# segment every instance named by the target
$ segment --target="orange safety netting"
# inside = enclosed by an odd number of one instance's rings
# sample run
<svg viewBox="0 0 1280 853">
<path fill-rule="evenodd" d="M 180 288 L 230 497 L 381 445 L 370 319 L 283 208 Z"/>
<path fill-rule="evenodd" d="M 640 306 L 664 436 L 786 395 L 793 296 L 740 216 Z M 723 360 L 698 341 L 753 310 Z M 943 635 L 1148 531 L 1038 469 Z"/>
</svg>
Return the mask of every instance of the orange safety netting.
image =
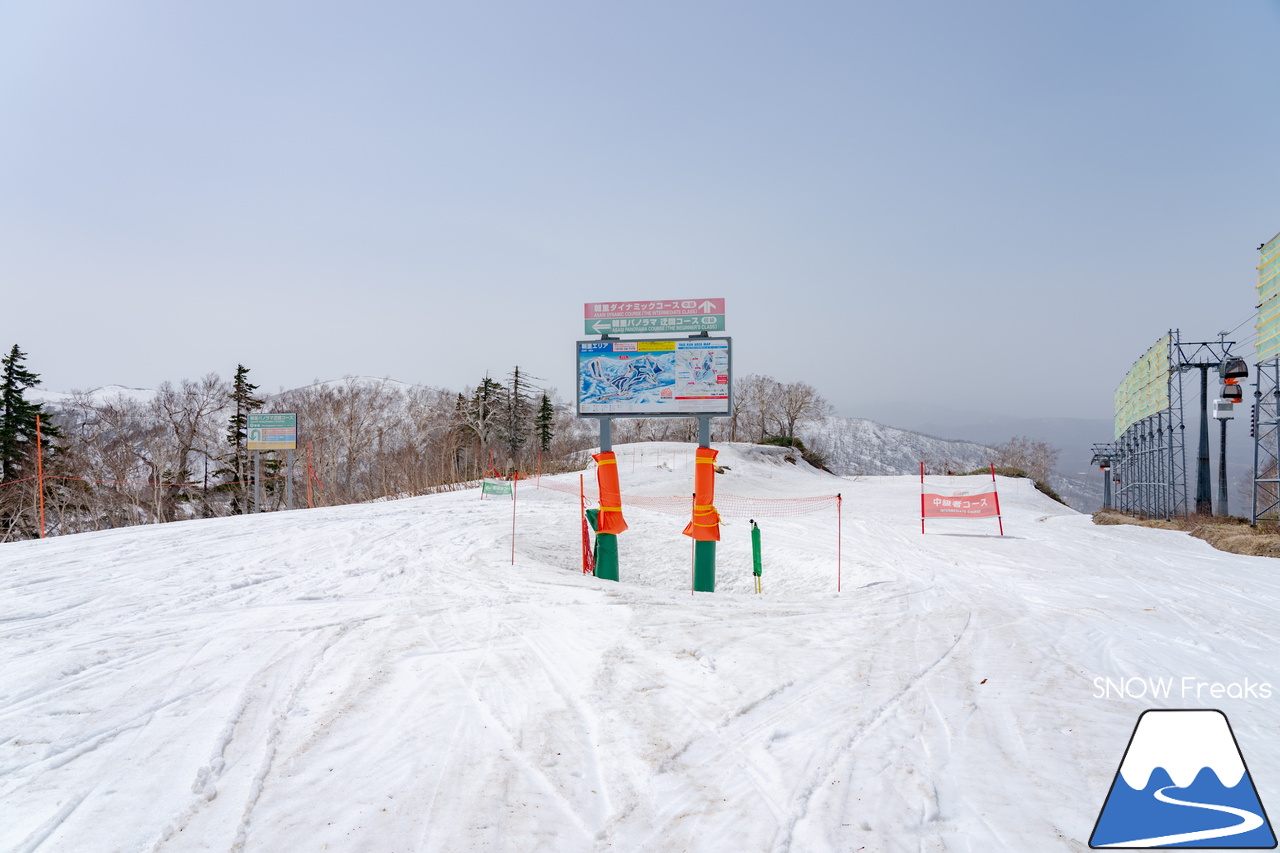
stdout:
<svg viewBox="0 0 1280 853">
<path fill-rule="evenodd" d="M 718 451 L 705 447 L 698 447 L 695 457 L 693 517 L 683 531 L 683 535 L 690 536 L 697 541 L 719 541 L 720 537 L 719 525 L 720 516 L 714 504 L 715 478 L 715 461 Z"/>
<path fill-rule="evenodd" d="M 592 456 L 597 464 L 597 479 L 599 490 L 599 511 L 596 524 L 598 533 L 617 534 L 627 530 L 628 526 L 622 515 L 622 501 L 615 453 L 610 450 Z"/>
</svg>

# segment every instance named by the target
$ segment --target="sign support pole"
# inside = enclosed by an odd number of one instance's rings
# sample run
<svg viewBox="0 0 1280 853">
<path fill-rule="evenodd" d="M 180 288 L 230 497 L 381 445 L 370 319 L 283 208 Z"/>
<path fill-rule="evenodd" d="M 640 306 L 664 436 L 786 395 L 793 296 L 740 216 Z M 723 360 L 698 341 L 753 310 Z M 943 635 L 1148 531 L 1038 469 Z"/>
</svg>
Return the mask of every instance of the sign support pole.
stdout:
<svg viewBox="0 0 1280 853">
<path fill-rule="evenodd" d="M 254 453 L 254 513 L 261 512 L 261 487 L 260 464 L 260 455 L 261 451 L 255 450 Z"/>
<path fill-rule="evenodd" d="M 293 510 L 293 481 L 292 476 L 294 460 L 294 454 L 293 449 L 286 450 L 286 506 L 288 510 Z"/>
<path fill-rule="evenodd" d="M 716 541 L 695 541 L 694 572 L 694 591 L 700 591 L 715 592 Z M 698 435 L 699 447 L 710 448 L 710 417 L 698 417 Z"/>
<path fill-rule="evenodd" d="M 615 581 L 619 580 L 619 571 L 617 541 L 617 534 L 596 532 L 596 549 L 594 571 L 597 578 Z M 601 453 L 612 452 L 611 419 L 606 417 L 598 419 L 600 426 L 599 430 L 600 448 Z"/>
</svg>

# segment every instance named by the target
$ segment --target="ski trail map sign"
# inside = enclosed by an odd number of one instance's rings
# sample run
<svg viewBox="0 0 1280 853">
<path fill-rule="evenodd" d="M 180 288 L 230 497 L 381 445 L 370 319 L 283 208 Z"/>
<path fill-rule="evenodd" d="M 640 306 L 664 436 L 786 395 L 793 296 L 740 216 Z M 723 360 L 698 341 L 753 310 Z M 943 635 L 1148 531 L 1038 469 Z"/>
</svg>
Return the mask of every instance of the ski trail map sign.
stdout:
<svg viewBox="0 0 1280 853">
<path fill-rule="evenodd" d="M 580 341 L 577 345 L 577 407 L 579 417 L 686 417 L 702 415 L 728 415 L 731 410 L 731 347 L 729 338 L 694 337 L 674 340 L 630 340 Z"/>
<path fill-rule="evenodd" d="M 1248 849 L 1274 849 L 1278 844 L 1226 715 L 1217 710 L 1148 710 L 1140 716 L 1088 843 L 1092 849 L 1211 848 Z"/>
</svg>

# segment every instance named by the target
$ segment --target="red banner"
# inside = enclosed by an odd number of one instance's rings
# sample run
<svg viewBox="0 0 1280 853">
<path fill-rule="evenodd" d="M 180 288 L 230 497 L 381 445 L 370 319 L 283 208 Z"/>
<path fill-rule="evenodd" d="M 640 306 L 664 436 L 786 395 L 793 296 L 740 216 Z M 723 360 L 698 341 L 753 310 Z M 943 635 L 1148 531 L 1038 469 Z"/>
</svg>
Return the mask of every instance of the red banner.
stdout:
<svg viewBox="0 0 1280 853">
<path fill-rule="evenodd" d="M 924 518 L 936 518 L 957 517 L 974 518 L 997 517 L 999 513 L 995 490 L 978 494 L 949 496 L 927 493 L 922 494 L 922 514 Z"/>
</svg>

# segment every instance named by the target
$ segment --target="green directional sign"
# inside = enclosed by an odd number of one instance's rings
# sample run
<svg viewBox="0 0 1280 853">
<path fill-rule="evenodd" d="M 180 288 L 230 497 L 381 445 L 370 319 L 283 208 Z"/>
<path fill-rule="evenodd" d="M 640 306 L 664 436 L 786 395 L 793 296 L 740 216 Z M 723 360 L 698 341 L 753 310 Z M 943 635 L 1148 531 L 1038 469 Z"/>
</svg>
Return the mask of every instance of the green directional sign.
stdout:
<svg viewBox="0 0 1280 853">
<path fill-rule="evenodd" d="M 511 482 L 506 482 L 496 481 L 485 479 L 482 484 L 482 494 L 504 495 L 508 495 L 512 494 L 512 486 Z"/>
<path fill-rule="evenodd" d="M 692 316 L 588 318 L 584 321 L 585 333 L 590 335 L 692 333 L 705 331 L 710 332 L 725 331 L 725 314 Z"/>
<path fill-rule="evenodd" d="M 297 438 L 297 413 L 280 414 L 252 413 L 247 416 L 246 430 L 247 450 L 296 450 Z"/>
</svg>

